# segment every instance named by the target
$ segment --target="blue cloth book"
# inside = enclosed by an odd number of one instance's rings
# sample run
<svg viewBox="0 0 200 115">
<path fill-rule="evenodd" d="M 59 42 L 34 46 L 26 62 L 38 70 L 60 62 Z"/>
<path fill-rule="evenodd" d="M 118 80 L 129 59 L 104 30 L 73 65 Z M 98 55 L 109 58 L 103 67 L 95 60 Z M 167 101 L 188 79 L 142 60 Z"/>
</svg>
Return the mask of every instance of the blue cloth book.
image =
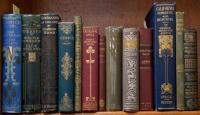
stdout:
<svg viewBox="0 0 200 115">
<path fill-rule="evenodd" d="M 176 37 L 176 26 L 175 9 L 176 3 L 174 2 L 155 2 L 145 20 L 146 20 L 147 27 L 152 28 L 153 30 L 153 58 L 154 88 L 154 106 L 156 110 L 172 110 L 176 109 L 176 43 L 175 45 Z"/>
<path fill-rule="evenodd" d="M 3 17 L 3 24 L 2 22 L 3 28 L 2 36 L 3 56 L 2 75 L 2 112 L 9 113 L 20 113 L 21 111 L 22 89 L 22 81 L 21 83 L 22 75 L 22 70 L 21 66 L 22 64 L 21 57 L 22 53 L 21 52 L 22 34 L 21 15 L 19 14 L 4 14 Z"/>
<path fill-rule="evenodd" d="M 74 69 L 75 71 L 75 38 L 74 34 L 75 34 L 74 30 L 75 30 L 73 22 L 60 22 L 58 25 L 58 54 L 58 64 L 59 68 L 58 72 L 59 76 L 59 83 L 58 90 L 59 88 L 58 98 L 59 96 L 58 103 L 59 103 L 58 108 L 59 112 L 73 112 L 74 110 L 74 95 L 75 73 Z"/>
</svg>

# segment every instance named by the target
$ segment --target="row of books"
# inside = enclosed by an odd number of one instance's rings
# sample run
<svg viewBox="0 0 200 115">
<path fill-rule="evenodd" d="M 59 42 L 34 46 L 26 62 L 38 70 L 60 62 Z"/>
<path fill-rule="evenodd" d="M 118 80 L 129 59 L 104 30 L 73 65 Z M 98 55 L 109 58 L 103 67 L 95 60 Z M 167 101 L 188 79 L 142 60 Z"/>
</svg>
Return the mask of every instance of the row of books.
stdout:
<svg viewBox="0 0 200 115">
<path fill-rule="evenodd" d="M 35 112 L 72 112 L 105 111 L 122 110 L 131 112 L 142 110 L 191 110 L 198 109 L 197 68 L 197 33 L 194 28 L 184 29 L 184 12 L 176 12 L 174 2 L 164 2 L 160 3 L 156 2 L 153 5 L 151 10 L 145 19 L 149 28 L 127 28 L 111 26 L 105 28 L 105 38 L 99 35 L 99 28 L 96 26 L 88 26 L 83 27 L 81 16 L 74 16 L 74 22 L 60 22 L 60 17 L 56 14 L 29 15 L 13 14 L 7 14 L 3 15 L 2 42 L 3 55 L 2 76 L 2 111 L 8 113 Z"/>
</svg>

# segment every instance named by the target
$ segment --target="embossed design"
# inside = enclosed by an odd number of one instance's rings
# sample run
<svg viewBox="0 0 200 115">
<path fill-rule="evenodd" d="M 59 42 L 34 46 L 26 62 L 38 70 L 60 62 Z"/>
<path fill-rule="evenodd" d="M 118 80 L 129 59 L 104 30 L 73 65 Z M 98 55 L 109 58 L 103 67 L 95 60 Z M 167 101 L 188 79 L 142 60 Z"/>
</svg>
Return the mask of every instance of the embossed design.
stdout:
<svg viewBox="0 0 200 115">
<path fill-rule="evenodd" d="M 72 74 L 72 59 L 67 52 L 66 52 L 63 57 L 62 59 L 62 63 L 61 68 L 62 66 L 62 71 L 61 72 L 63 76 L 65 79 L 66 80 L 68 80 L 70 75 Z"/>
<path fill-rule="evenodd" d="M 137 72 L 137 64 L 136 60 L 128 59 L 127 67 L 128 83 L 126 100 L 133 100 L 135 102 L 138 100 L 135 98 L 137 94 L 136 90 L 137 86 L 136 87 L 137 77 L 135 73 Z"/>
<path fill-rule="evenodd" d="M 91 68 L 92 64 L 96 61 L 92 59 L 92 54 L 96 52 L 95 51 L 92 46 L 89 46 L 87 50 L 86 51 L 87 54 L 89 54 L 89 60 L 86 60 L 86 63 L 89 64 L 90 64 L 90 75 L 89 73 L 90 77 L 90 82 L 89 80 L 90 84 L 90 90 L 89 88 L 90 92 L 90 97 L 92 97 L 92 66 Z"/>
<path fill-rule="evenodd" d="M 172 93 L 172 86 L 168 81 L 168 59 L 169 57 L 173 57 L 173 36 L 171 35 L 159 35 L 159 56 L 160 58 L 164 57 L 164 62 L 165 74 L 164 72 L 165 81 L 161 86 L 161 90 L 162 92 L 160 93 L 165 94 Z"/>
<path fill-rule="evenodd" d="M 61 103 L 60 104 L 61 110 L 72 110 L 73 109 L 72 102 L 72 101 L 69 97 L 67 93 L 66 92 L 61 100 Z"/>
<path fill-rule="evenodd" d="M 159 35 L 159 57 L 163 57 L 168 56 L 173 57 L 173 36 L 171 35 Z"/>
<path fill-rule="evenodd" d="M 168 93 L 172 94 L 172 85 L 168 83 L 163 83 L 161 86 L 162 95 L 163 94 L 170 94 Z"/>
<path fill-rule="evenodd" d="M 28 55 L 28 61 L 31 62 L 35 62 L 37 60 L 36 53 L 37 52 L 29 52 Z"/>
<path fill-rule="evenodd" d="M 5 90 L 4 97 L 5 95 L 8 105 L 12 105 L 16 103 L 15 102 L 14 98 L 12 98 L 17 96 L 17 93 L 14 88 L 15 86 L 19 85 L 19 84 L 16 79 L 15 76 L 16 78 L 15 68 L 16 70 L 15 64 L 18 63 L 19 59 L 17 58 L 19 55 L 18 51 L 20 50 L 19 48 L 7 47 L 9 48 L 4 48 L 3 51 L 4 51 L 4 55 L 3 55 L 5 58 L 6 67 L 5 69 L 6 73 L 5 74 L 6 78 L 3 82 L 3 85 L 6 86 L 7 86 Z"/>
</svg>

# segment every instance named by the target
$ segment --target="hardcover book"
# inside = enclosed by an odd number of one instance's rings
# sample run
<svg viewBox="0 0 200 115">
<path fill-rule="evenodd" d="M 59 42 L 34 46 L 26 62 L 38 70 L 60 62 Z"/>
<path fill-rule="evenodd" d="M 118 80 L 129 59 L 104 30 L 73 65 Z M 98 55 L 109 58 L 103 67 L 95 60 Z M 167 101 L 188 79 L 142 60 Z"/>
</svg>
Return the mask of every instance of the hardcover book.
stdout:
<svg viewBox="0 0 200 115">
<path fill-rule="evenodd" d="M 198 91 L 197 70 L 197 33 L 196 29 L 190 28 L 185 28 L 184 31 L 184 41 L 183 39 L 184 47 L 184 82 L 184 96 L 185 110 L 193 110 L 198 109 L 198 94 L 197 96 Z"/>
<path fill-rule="evenodd" d="M 106 41 L 105 36 L 100 36 L 99 39 L 99 111 L 105 111 L 106 109 L 106 105 L 105 107 L 106 101 L 106 79 L 105 81 L 106 77 L 106 47 L 105 49 L 106 45 Z"/>
<path fill-rule="evenodd" d="M 144 28 L 140 28 L 139 32 L 140 36 L 139 53 L 139 81 L 140 87 L 139 94 L 140 110 L 145 111 L 153 110 L 153 77 L 152 60 L 152 30 L 150 29 Z"/>
<path fill-rule="evenodd" d="M 123 58 L 122 56 L 123 64 L 122 63 L 123 71 L 123 110 L 126 111 L 130 112 L 134 111 L 138 111 L 139 109 L 139 71 L 138 73 L 139 67 L 139 46 L 138 48 L 139 42 L 139 33 L 137 29 L 135 28 L 124 28 L 123 31 Z"/>
<path fill-rule="evenodd" d="M 153 58 L 154 88 L 154 105 L 156 110 L 172 110 L 176 109 L 176 43 L 175 45 L 176 39 L 176 27 L 175 6 L 176 6 L 175 2 L 155 2 L 152 7 L 150 12 L 149 13 L 146 18 L 147 26 L 151 28 L 153 28 Z"/>
<path fill-rule="evenodd" d="M 22 36 L 23 34 L 22 43 L 22 48 L 23 54 L 22 58 L 23 68 L 22 67 L 23 73 L 23 107 L 22 105 L 23 112 L 39 112 L 41 107 L 40 100 L 40 39 L 41 33 L 40 16 L 38 15 L 22 15 Z"/>
<path fill-rule="evenodd" d="M 75 59 L 74 61 L 75 55 L 75 46 L 74 27 L 74 23 L 72 22 L 59 22 L 58 27 L 58 68 L 59 81 L 58 82 L 58 100 L 59 106 L 58 104 L 59 112 L 73 112 L 74 110 L 74 87 L 75 81 L 74 83 L 75 75 Z"/>
<path fill-rule="evenodd" d="M 99 32 L 98 27 L 92 26 L 86 26 L 88 27 L 83 27 L 83 31 L 82 54 L 82 111 L 97 111 L 98 109 L 98 70 L 99 62 L 98 58 L 99 54 L 98 51 L 99 40 L 98 35 L 99 37 Z"/>
<path fill-rule="evenodd" d="M 122 27 L 116 27 L 110 26 L 105 28 L 106 38 L 106 110 L 109 111 L 120 111 L 122 108 Z"/>
<path fill-rule="evenodd" d="M 58 15 L 56 14 L 42 14 L 41 17 L 41 26 L 42 30 L 41 39 L 41 96 L 42 112 L 55 112 L 57 109 L 57 80 L 58 82 L 57 75 L 57 28 L 58 22 L 60 19 Z"/>
<path fill-rule="evenodd" d="M 177 100 L 176 99 L 177 103 L 177 110 L 184 110 L 184 67 L 183 50 L 183 35 L 184 19 L 184 12 L 176 12 L 176 90 L 177 88 L 176 92 Z"/>
<path fill-rule="evenodd" d="M 3 52 L 2 51 L 2 19 L 1 17 L 0 19 L 0 27 L 1 25 L 0 30 L 0 40 L 1 38 L 0 43 L 0 52 Z M 0 66 L 0 81 L 2 81 L 2 66 Z M 0 107 L 0 113 L 2 110 L 2 98 L 0 98 L 0 104 L 1 102 Z M 2 92 L 2 85 L 0 85 L 0 92 Z M 0 60 L 0 65 L 2 65 L 2 58 Z M 0 57 L 2 57 L 2 54 L 3 53 L 0 53 Z M 0 97 L 2 97 L 2 93 L 0 93 Z M 2 18 L 2 14 L 0 14 L 0 15 Z"/>
<path fill-rule="evenodd" d="M 81 54 L 82 56 L 81 52 L 82 50 L 81 46 L 82 36 L 82 20 L 81 16 L 74 16 L 75 30 L 75 111 L 77 112 L 81 112 Z"/>
<path fill-rule="evenodd" d="M 22 92 L 21 88 L 22 84 L 22 60 L 21 62 L 22 56 L 21 58 L 22 53 L 21 49 L 22 37 L 22 30 L 21 25 L 22 27 L 21 19 L 21 15 L 19 14 L 5 14 L 3 15 L 3 19 L 2 26 L 3 24 L 2 31 L 3 29 L 2 36 L 3 58 L 2 71 L 2 112 L 9 113 L 19 113 L 21 112 L 22 96 Z"/>
</svg>

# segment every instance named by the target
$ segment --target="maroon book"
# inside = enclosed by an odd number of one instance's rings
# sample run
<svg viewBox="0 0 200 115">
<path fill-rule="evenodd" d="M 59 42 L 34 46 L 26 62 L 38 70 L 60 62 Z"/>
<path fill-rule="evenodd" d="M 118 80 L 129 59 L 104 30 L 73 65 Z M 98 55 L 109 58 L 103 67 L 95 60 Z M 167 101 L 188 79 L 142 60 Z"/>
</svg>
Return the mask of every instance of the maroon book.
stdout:
<svg viewBox="0 0 200 115">
<path fill-rule="evenodd" d="M 99 36 L 98 27 L 90 26 L 83 28 L 83 33 L 82 52 L 82 111 L 97 111 L 98 109 L 98 68 L 99 64 L 98 57 L 99 56 L 98 43 Z"/>
<path fill-rule="evenodd" d="M 106 93 L 105 95 L 106 89 L 106 82 L 105 80 L 106 76 L 105 78 L 106 74 L 106 59 L 105 54 L 106 56 L 105 52 L 106 54 L 105 49 L 106 45 L 105 36 L 101 36 L 99 42 L 99 111 L 105 111 L 106 108 L 105 107 L 106 102 L 105 104 Z"/>
<path fill-rule="evenodd" d="M 152 59 L 151 55 L 152 51 L 152 33 L 151 29 L 148 29 L 142 28 L 139 30 L 140 34 L 140 40 L 139 59 L 139 64 L 140 70 L 139 68 L 140 80 L 140 106 L 140 110 L 153 110 L 153 86 L 152 81 L 153 83 L 152 70 Z"/>
</svg>

